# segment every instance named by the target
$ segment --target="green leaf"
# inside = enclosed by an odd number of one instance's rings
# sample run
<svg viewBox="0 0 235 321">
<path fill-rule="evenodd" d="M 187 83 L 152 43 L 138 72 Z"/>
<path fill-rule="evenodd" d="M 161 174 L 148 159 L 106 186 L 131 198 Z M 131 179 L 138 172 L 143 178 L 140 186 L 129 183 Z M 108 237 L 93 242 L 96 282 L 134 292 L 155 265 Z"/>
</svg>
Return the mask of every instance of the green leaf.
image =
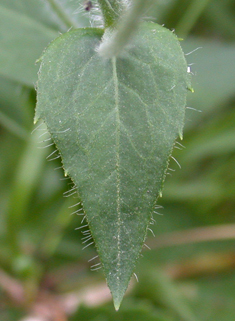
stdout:
<svg viewBox="0 0 235 321">
<path fill-rule="evenodd" d="M 58 34 L 57 32 L 28 17 L 27 16 L 8 9 L 0 5 L 0 74 L 9 78 L 30 86 L 33 86 L 36 81 L 38 68 L 35 64 L 36 59 L 38 59 L 42 51 L 49 42 L 55 38 Z"/>
<path fill-rule="evenodd" d="M 28 0 L 1 0 L 0 2 L 2 7 L 14 12 L 20 16 L 25 16 L 42 24 L 56 30 L 60 29 L 62 32 L 64 25 L 61 25 L 61 21 L 58 20 L 56 16 L 50 8 L 50 7 L 47 2 L 48 1 Z"/>
<path fill-rule="evenodd" d="M 16 82 L 14 82 L 6 78 L 0 77 L 0 112 L 3 116 L 4 113 L 6 117 L 2 116 L 5 118 L 11 119 L 14 123 L 18 123 L 18 126 L 23 127 L 29 125 L 32 127 L 32 120 L 31 105 L 27 108 L 30 103 L 31 93 L 31 89 L 27 88 Z M 22 127 L 21 133 L 17 130 L 12 132 L 18 133 L 20 137 L 27 136 L 27 131 L 23 133 L 24 129 Z M 0 122 L 4 127 L 8 127 L 6 123 L 5 124 L 1 116 L 0 118 Z M 21 107 L 24 106 L 24 108 Z M 30 108 L 30 113 L 29 111 Z"/>
<path fill-rule="evenodd" d="M 197 319 L 184 297 L 174 284 L 170 278 L 160 270 L 155 267 L 152 269 L 146 266 L 142 266 L 143 270 L 139 285 L 136 287 L 137 295 L 141 296 L 146 295 L 144 296 L 157 304 L 161 303 L 161 304 L 169 309 L 169 311 L 173 311 L 182 321 L 196 321 Z M 144 283 L 144 288 L 142 287 Z"/>
<path fill-rule="evenodd" d="M 35 0 L 1 0 L 1 6 L 15 12 L 20 15 L 27 16 L 27 17 L 55 30 L 59 30 L 63 32 L 67 31 L 71 26 L 82 27 L 88 24 L 88 18 L 84 13 L 85 10 L 78 10 L 79 8 L 78 0 L 45 0 L 41 1 Z"/>
<path fill-rule="evenodd" d="M 160 26 L 152 23 L 143 23 L 129 46 L 119 58 L 105 59 L 98 55 L 97 50 L 104 30 L 98 29 L 84 29 L 72 31 L 56 39 L 43 55 L 38 84 L 38 100 L 35 121 L 40 118 L 44 120 L 61 154 L 66 175 L 70 175 L 76 185 L 83 203 L 84 211 L 102 263 L 107 282 L 113 296 L 115 308 L 118 309 L 131 277 L 144 242 L 148 225 L 154 210 L 157 198 L 161 191 L 173 145 L 178 135 L 182 137 L 185 109 L 185 102 L 188 83 L 187 64 L 175 34 Z"/>
</svg>

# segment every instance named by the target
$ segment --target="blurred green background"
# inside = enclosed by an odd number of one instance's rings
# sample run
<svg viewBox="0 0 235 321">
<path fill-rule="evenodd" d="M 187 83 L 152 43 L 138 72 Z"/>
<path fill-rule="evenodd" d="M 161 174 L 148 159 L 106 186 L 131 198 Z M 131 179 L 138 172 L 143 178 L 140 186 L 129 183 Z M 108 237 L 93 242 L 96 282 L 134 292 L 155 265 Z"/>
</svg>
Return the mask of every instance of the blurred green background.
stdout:
<svg viewBox="0 0 235 321">
<path fill-rule="evenodd" d="M 76 27 L 95 25 L 95 19 L 90 13 L 84 14 L 83 0 L 0 0 L 0 241 L 0 321 L 70 321 L 83 320 L 106 321 L 110 320 L 193 321 L 235 321 L 235 137 L 235 2 L 231 0 L 158 0 L 145 15 L 151 19 L 174 30 L 180 38 L 184 38 L 182 45 L 191 68 L 194 94 L 189 93 L 183 144 L 186 148 L 175 149 L 173 156 L 179 161 L 181 170 L 172 159 L 170 166 L 173 170 L 166 181 L 163 197 L 159 202 L 164 208 L 159 210 L 160 214 L 155 217 L 156 223 L 152 225 L 146 243 L 153 250 L 145 250 L 136 269 L 137 280 L 133 279 L 119 312 L 115 312 L 101 270 L 94 271 L 98 265 L 95 249 L 91 247 L 82 250 L 85 235 L 75 228 L 81 225 L 82 216 L 70 214 L 79 208 L 72 206 L 79 201 L 75 196 L 67 197 L 71 182 L 63 178 L 60 159 L 49 161 L 45 158 L 54 151 L 54 147 L 42 148 L 51 144 L 42 127 L 34 131 L 33 120 L 36 97 L 34 87 L 36 83 L 38 66 L 34 64 L 48 43 L 62 32 L 66 32 L 71 26 Z"/>
</svg>

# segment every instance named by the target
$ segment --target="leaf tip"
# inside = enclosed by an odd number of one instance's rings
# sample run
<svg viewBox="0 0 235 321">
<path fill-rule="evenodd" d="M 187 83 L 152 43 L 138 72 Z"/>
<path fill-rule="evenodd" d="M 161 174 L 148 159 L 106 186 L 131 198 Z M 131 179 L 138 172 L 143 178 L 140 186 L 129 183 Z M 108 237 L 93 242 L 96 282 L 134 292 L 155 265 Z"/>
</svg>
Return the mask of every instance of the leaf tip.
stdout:
<svg viewBox="0 0 235 321">
<path fill-rule="evenodd" d="M 128 286 L 130 277 L 124 277 L 116 276 L 111 273 L 111 275 L 109 272 L 109 275 L 107 279 L 107 283 L 111 293 L 113 300 L 114 307 L 116 311 L 118 311 L 122 302 L 124 296 Z M 131 276 L 131 275 L 132 274 L 128 275 Z"/>
<path fill-rule="evenodd" d="M 120 307 L 123 297 L 124 296 L 116 296 L 118 297 L 114 296 L 113 297 L 113 301 L 115 310 L 118 311 Z"/>
<path fill-rule="evenodd" d="M 114 307 L 116 311 L 118 311 L 120 306 L 120 303 L 115 303 L 114 301 Z"/>
</svg>

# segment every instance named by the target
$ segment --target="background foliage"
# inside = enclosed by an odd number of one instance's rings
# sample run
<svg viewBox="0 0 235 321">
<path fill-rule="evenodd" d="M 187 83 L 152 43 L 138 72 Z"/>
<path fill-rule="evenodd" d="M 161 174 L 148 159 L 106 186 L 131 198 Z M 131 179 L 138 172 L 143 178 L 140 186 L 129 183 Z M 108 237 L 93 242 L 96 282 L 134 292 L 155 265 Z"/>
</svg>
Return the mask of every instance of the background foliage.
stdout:
<svg viewBox="0 0 235 321">
<path fill-rule="evenodd" d="M 160 210 L 161 216 L 156 214 L 156 224 L 151 227 L 156 238 L 150 233 L 146 243 L 153 249 L 144 251 L 136 272 L 139 282 L 134 279 L 118 313 L 115 312 L 101 270 L 92 272 L 89 267 L 99 261 L 88 261 L 96 255 L 93 247 L 84 248 L 81 231 L 74 229 L 80 226 L 82 217 L 70 214 L 74 211 L 73 205 L 76 201 L 73 196 L 66 198 L 70 182 L 63 179 L 60 160 L 47 161 L 46 157 L 54 151 L 53 146 L 42 148 L 47 145 L 40 129 L 35 131 L 32 122 L 35 105 L 35 85 L 38 67 L 34 63 L 48 43 L 61 32 L 66 32 L 70 26 L 77 27 L 90 25 L 90 14 L 84 14 L 83 1 L 67 0 L 48 1 L 28 0 L 0 0 L 0 204 L 1 212 L 0 237 L 1 241 L 0 256 L 0 319 L 5 320 L 123 320 L 150 320 L 173 321 L 184 320 L 221 321 L 233 321 L 235 316 L 234 306 L 235 294 L 234 218 L 235 180 L 235 114 L 234 110 L 235 96 L 235 67 L 234 63 L 235 49 L 235 5 L 233 0 L 198 0 L 190 1 L 180 0 L 158 1 L 145 16 L 169 28 L 175 28 L 178 36 L 184 38 L 182 45 L 186 53 L 202 47 L 186 57 L 193 73 L 194 94 L 189 94 L 183 145 L 187 148 L 176 150 L 173 155 L 181 165 L 181 171 L 173 161 L 170 167 L 176 171 L 166 181 L 163 196 L 159 203 L 165 208 Z M 197 112 L 190 108 L 195 108 L 203 112 Z"/>
</svg>

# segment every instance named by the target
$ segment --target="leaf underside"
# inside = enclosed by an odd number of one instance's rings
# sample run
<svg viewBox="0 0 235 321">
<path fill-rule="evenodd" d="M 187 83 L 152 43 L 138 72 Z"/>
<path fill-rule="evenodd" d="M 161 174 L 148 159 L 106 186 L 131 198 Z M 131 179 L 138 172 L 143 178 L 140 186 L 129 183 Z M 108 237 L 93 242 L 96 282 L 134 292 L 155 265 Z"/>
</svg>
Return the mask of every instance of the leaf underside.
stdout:
<svg viewBox="0 0 235 321">
<path fill-rule="evenodd" d="M 66 33 L 55 40 L 48 48 L 42 58 L 37 91 L 38 97 L 35 120 L 43 119 L 61 155 L 65 172 L 73 179 L 83 203 L 83 207 L 103 268 L 107 282 L 113 296 L 115 307 L 118 309 L 131 277 L 144 242 L 148 225 L 158 196 L 161 191 L 170 155 L 176 138 L 182 135 L 185 111 L 185 102 L 188 83 L 187 66 L 181 48 L 175 35 L 167 29 L 152 23 L 143 23 L 131 43 L 119 58 L 105 59 L 98 55 L 97 50 L 103 33 L 102 29 L 79 29 Z"/>
</svg>

